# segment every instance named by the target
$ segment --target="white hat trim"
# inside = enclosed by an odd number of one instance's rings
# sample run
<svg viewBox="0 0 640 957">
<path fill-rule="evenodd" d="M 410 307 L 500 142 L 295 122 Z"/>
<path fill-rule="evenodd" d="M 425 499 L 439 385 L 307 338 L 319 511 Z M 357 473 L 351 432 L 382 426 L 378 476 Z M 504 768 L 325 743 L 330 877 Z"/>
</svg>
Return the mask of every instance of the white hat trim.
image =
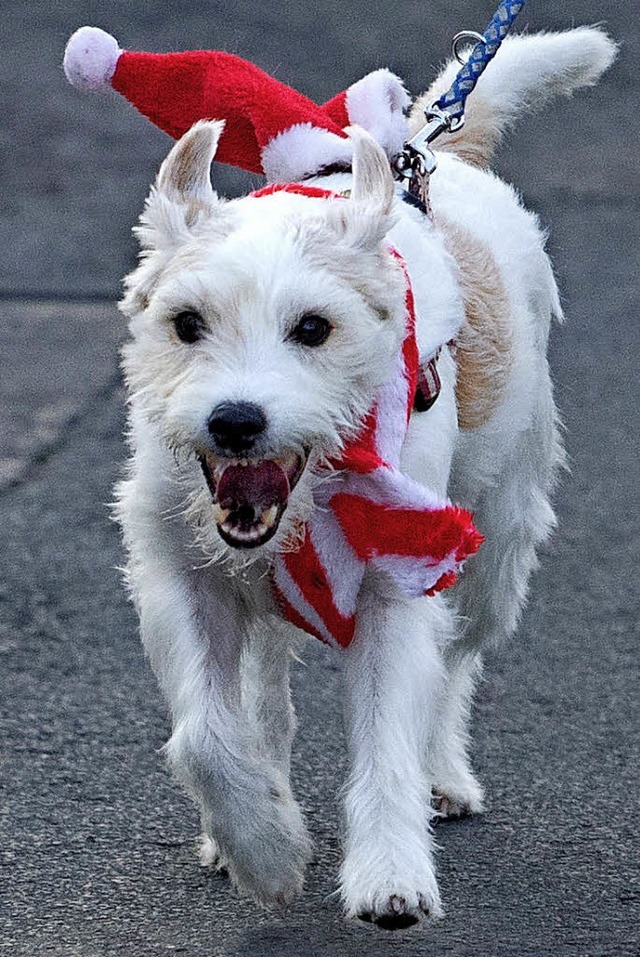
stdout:
<svg viewBox="0 0 640 957">
<path fill-rule="evenodd" d="M 396 155 L 401 149 L 408 136 L 408 124 L 404 112 L 411 101 L 400 79 L 388 70 L 383 68 L 369 74 L 351 86 L 346 92 L 346 106 L 350 123 L 359 125 L 372 135 L 387 153 L 390 158 Z"/>
<path fill-rule="evenodd" d="M 349 139 L 340 137 L 332 132 L 315 126 L 309 122 L 294 125 L 278 134 L 266 144 L 261 153 L 262 166 L 267 180 L 272 183 L 296 181 L 319 172 L 324 167 L 339 163 L 350 164 L 352 159 L 352 145 Z"/>
</svg>

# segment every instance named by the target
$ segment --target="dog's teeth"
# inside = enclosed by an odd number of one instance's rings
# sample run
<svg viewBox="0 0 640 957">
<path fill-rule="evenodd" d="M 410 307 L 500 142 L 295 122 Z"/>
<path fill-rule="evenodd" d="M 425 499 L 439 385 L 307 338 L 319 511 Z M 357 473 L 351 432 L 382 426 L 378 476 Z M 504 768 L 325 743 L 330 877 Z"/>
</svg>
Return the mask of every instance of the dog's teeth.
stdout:
<svg viewBox="0 0 640 957">
<path fill-rule="evenodd" d="M 207 454 L 206 460 L 207 466 L 216 483 L 219 481 L 226 467 L 226 463 L 221 462 L 212 456 Z"/>
<path fill-rule="evenodd" d="M 233 526 L 226 521 L 222 526 L 223 530 L 231 537 L 240 542 L 256 541 L 264 535 L 268 530 L 266 526 L 261 523 L 256 527 L 246 531 L 241 530 Z"/>
<path fill-rule="evenodd" d="M 248 460 L 245 458 L 243 458 L 239 460 L 239 465 L 243 467 L 247 467 L 249 464 Z"/>
<path fill-rule="evenodd" d="M 222 508 L 218 503 L 213 503 L 213 511 L 214 517 L 216 521 L 219 525 L 224 525 L 229 516 L 231 510 Z"/>
<path fill-rule="evenodd" d="M 261 524 L 265 526 L 267 529 L 272 527 L 276 520 L 278 515 L 278 508 L 275 504 L 266 509 L 261 513 Z"/>
</svg>

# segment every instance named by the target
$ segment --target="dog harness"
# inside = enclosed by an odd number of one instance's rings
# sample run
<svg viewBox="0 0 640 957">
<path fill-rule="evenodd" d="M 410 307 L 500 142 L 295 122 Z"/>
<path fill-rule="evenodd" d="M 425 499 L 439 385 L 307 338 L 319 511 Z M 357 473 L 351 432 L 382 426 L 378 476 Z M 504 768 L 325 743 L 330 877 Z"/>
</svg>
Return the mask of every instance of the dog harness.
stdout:
<svg viewBox="0 0 640 957">
<path fill-rule="evenodd" d="M 411 413 L 414 409 L 421 375 L 415 331 L 415 310 L 411 283 L 404 259 L 391 246 L 388 253 L 398 262 L 405 279 L 405 335 L 388 382 L 381 388 L 359 434 L 322 471 L 326 481 L 319 482 L 314 493 L 315 509 L 296 542 L 290 543 L 275 557 L 271 575 L 274 600 L 283 618 L 330 645 L 348 647 L 355 634 L 358 597 L 367 565 L 388 574 L 402 592 L 411 597 L 432 595 L 453 585 L 466 558 L 478 549 L 483 540 L 469 512 L 448 502 L 402 473 L 399 468 L 401 451 Z M 258 197 L 284 190 L 315 198 L 340 198 L 338 194 L 309 185 L 272 185 L 251 195 Z M 435 385 L 425 387 L 433 392 Z"/>
</svg>

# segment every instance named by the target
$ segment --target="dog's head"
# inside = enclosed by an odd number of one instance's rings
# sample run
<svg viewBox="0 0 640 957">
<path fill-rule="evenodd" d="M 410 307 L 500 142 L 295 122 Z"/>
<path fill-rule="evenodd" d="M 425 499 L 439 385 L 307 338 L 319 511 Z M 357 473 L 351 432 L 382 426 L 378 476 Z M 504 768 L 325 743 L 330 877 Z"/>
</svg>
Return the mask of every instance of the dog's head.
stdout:
<svg viewBox="0 0 640 957">
<path fill-rule="evenodd" d="M 389 371 L 404 334 L 404 281 L 401 269 L 382 242 L 391 224 L 394 189 L 387 156 L 367 134 L 354 129 L 354 178 L 349 198 L 313 198 L 283 191 L 229 201 L 218 198 L 211 186 L 209 172 L 223 124 L 207 121 L 196 125 L 176 144 L 162 166 L 137 230 L 142 248 L 141 265 L 128 277 L 122 309 L 131 319 L 132 340 L 125 349 L 125 368 L 132 405 L 176 455 L 189 489 L 198 526 L 212 529 L 211 539 L 238 549 L 259 549 L 270 540 L 280 543 L 309 504 L 316 463 L 338 454 L 346 439 L 356 433 Z"/>
</svg>

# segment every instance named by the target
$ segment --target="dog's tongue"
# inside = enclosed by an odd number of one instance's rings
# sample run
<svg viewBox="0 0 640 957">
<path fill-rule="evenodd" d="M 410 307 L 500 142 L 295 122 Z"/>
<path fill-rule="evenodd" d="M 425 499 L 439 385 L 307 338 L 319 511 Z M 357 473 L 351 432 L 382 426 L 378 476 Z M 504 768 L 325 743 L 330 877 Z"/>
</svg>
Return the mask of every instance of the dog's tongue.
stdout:
<svg viewBox="0 0 640 957">
<path fill-rule="evenodd" d="M 236 509 L 244 505 L 252 507 L 258 515 L 262 509 L 272 505 L 281 505 L 286 503 L 290 492 L 289 480 L 284 470 L 275 461 L 265 460 L 255 465 L 231 465 L 226 468 L 219 480 L 216 491 L 217 502 L 224 509 Z"/>
</svg>

